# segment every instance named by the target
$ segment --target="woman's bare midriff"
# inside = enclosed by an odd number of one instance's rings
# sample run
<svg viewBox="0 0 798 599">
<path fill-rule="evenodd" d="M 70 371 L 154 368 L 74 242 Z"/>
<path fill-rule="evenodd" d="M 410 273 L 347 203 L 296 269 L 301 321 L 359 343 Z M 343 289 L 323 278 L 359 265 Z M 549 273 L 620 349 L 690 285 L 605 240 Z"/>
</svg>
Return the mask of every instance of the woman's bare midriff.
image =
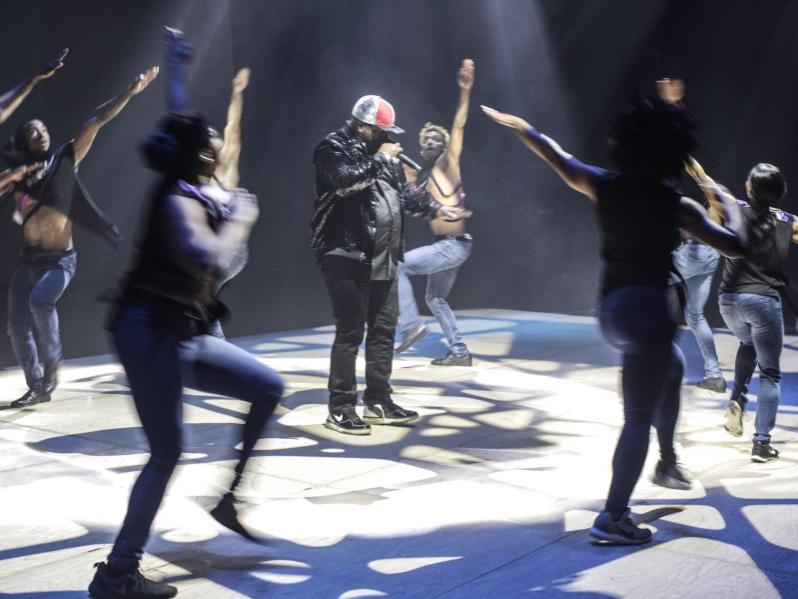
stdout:
<svg viewBox="0 0 798 599">
<path fill-rule="evenodd" d="M 72 223 L 70 218 L 60 212 L 46 206 L 42 206 L 30 218 L 25 224 L 23 232 L 25 246 L 36 247 L 46 250 L 68 250 L 72 248 Z M 35 202 L 24 211 L 23 218 L 35 207 Z"/>
</svg>

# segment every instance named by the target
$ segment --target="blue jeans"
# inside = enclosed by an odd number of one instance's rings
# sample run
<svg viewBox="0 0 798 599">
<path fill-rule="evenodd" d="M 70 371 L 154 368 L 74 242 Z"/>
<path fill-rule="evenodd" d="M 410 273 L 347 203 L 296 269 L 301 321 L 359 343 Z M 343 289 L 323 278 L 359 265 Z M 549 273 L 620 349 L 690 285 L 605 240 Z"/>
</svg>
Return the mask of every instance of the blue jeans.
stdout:
<svg viewBox="0 0 798 599">
<path fill-rule="evenodd" d="M 409 278 L 410 275 L 428 275 L 425 298 L 427 305 L 441 327 L 453 354 L 460 356 L 468 354 L 467 347 L 458 329 L 456 319 L 447 301 L 448 296 L 454 284 L 459 268 L 469 257 L 472 247 L 470 236 L 468 240 L 459 240 L 452 237 L 441 239 L 430 245 L 417 248 L 406 253 L 403 262 L 399 264 L 399 329 L 403 335 L 417 328 L 422 322 Z"/>
<path fill-rule="evenodd" d="M 238 484 L 247 461 L 266 423 L 282 395 L 284 388 L 281 377 L 250 354 L 226 341 L 210 335 L 196 335 L 196 324 L 175 304 L 130 303 L 121 307 L 112 324 L 113 341 L 128 379 L 136 409 L 149 444 L 151 456 L 132 489 L 126 516 L 107 562 L 114 568 L 125 572 L 138 566 L 154 518 L 162 500 L 169 479 L 180 457 L 182 449 L 182 392 L 184 386 L 210 393 L 248 401 L 252 405 L 243 425 L 242 444 L 231 490 Z"/>
<path fill-rule="evenodd" d="M 704 309 L 710 294 L 714 272 L 695 276 L 685 279 L 687 289 L 686 304 L 684 314 L 686 323 L 695 337 L 704 362 L 705 376 L 709 378 L 723 377 L 719 364 L 712 331 L 704 315 Z"/>
<path fill-rule="evenodd" d="M 735 363 L 735 377 L 732 397 L 736 399 L 747 392 L 747 386 L 758 363 L 760 374 L 760 383 L 757 398 L 754 441 L 770 441 L 770 431 L 774 428 L 780 395 L 780 357 L 783 341 L 783 323 L 781 302 L 779 298 L 755 294 L 740 293 L 719 295 L 719 305 L 721 314 L 727 326 L 740 342 Z"/>
<path fill-rule="evenodd" d="M 673 441 L 680 404 L 680 393 L 683 370 L 683 357 L 678 347 L 673 343 L 676 327 L 668 307 L 665 290 L 640 286 L 628 286 L 611 291 L 601 302 L 599 319 L 603 335 L 622 355 L 622 382 L 624 413 L 624 423 L 613 458 L 613 474 L 605 510 L 617 517 L 627 509 L 630 496 L 639 477 L 647 455 L 650 426 L 655 425 L 662 460 L 668 463 L 676 463 Z"/>
<path fill-rule="evenodd" d="M 42 392 L 50 392 L 55 385 L 55 377 L 62 358 L 62 347 L 60 338 L 59 319 L 55 304 L 66 289 L 75 273 L 77 260 L 75 250 L 57 251 L 46 250 L 25 246 L 20 253 L 16 269 L 12 277 L 9 288 L 8 317 L 8 331 L 14 352 L 23 370 L 29 389 Z"/>
<path fill-rule="evenodd" d="M 720 259 L 719 253 L 712 247 L 689 239 L 672 253 L 673 264 L 685 281 L 687 288 L 686 303 L 684 313 L 685 321 L 695 337 L 699 347 L 704 363 L 705 376 L 710 378 L 722 377 L 712 333 L 704 315 L 704 309 L 711 290 L 712 281 Z M 671 283 L 679 283 L 677 277 L 672 277 Z"/>
</svg>

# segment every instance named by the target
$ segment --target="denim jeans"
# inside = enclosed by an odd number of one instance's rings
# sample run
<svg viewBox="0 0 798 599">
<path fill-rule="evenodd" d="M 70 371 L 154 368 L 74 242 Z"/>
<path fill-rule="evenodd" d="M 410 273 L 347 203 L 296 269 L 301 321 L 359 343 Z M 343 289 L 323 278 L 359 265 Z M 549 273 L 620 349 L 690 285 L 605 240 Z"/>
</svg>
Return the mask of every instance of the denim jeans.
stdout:
<svg viewBox="0 0 798 599">
<path fill-rule="evenodd" d="M 284 387 L 281 377 L 250 354 L 226 341 L 210 335 L 194 335 L 196 324 L 173 304 L 133 303 L 121 307 L 112 323 L 112 338 L 130 385 L 136 409 L 149 444 L 151 456 L 132 488 L 126 517 L 108 559 L 109 564 L 116 569 L 126 571 L 135 568 L 140 560 L 154 518 L 162 500 L 169 479 L 180 457 L 182 449 L 182 398 L 183 386 L 210 393 L 247 401 L 252 404 L 243 424 L 242 444 L 231 490 L 237 485 L 258 438 L 282 395 Z"/>
<path fill-rule="evenodd" d="M 672 253 L 673 264 L 685 281 L 687 288 L 686 304 L 684 308 L 685 321 L 695 337 L 704 362 L 705 376 L 709 378 L 722 377 L 712 333 L 704 315 L 704 309 L 711 290 L 712 281 L 720 259 L 719 253 L 713 248 L 704 244 L 688 240 Z M 679 283 L 675 277 L 670 282 Z"/>
<path fill-rule="evenodd" d="M 704 315 L 704 311 L 711 289 L 714 272 L 703 274 L 684 279 L 687 287 L 686 304 L 684 314 L 686 323 L 695 337 L 704 362 L 705 376 L 709 378 L 722 377 L 722 372 L 720 368 L 712 331 Z"/>
<path fill-rule="evenodd" d="M 365 404 L 377 403 L 390 398 L 391 391 L 389 381 L 392 371 L 393 352 L 395 329 L 398 315 L 397 280 L 371 280 L 371 267 L 356 260 L 339 256 L 326 256 L 322 263 L 322 271 L 332 304 L 336 330 L 332 348 L 328 383 L 330 412 L 336 412 L 347 406 L 355 406 L 357 402 L 356 360 L 360 345 L 366 334 L 366 387 L 363 398 Z"/>
<path fill-rule="evenodd" d="M 427 283 L 425 297 L 427 305 L 439 324 L 446 338 L 452 353 L 459 356 L 467 355 L 468 350 L 457 326 L 456 319 L 447 301 L 448 296 L 454 284 L 459 268 L 469 257 L 472 247 L 470 236 L 468 240 L 459 240 L 453 237 L 441 239 L 430 245 L 413 249 L 405 254 L 404 262 L 399 264 L 399 329 L 403 335 L 415 330 L 422 322 L 409 278 L 410 275 L 427 275 Z"/>
<path fill-rule="evenodd" d="M 735 376 L 732 397 L 736 399 L 747 392 L 747 386 L 758 363 L 760 374 L 760 382 L 757 400 L 754 441 L 770 441 L 770 432 L 774 429 L 780 394 L 780 358 L 783 341 L 783 323 L 781 302 L 779 298 L 755 294 L 740 293 L 719 295 L 719 305 L 721 314 L 727 326 L 740 342 L 735 363 Z"/>
<path fill-rule="evenodd" d="M 665 290 L 640 286 L 628 286 L 611 291 L 601 302 L 599 319 L 603 335 L 622 355 L 622 382 L 624 413 L 624 423 L 613 458 L 613 475 L 605 509 L 616 517 L 626 510 L 632 492 L 641 472 L 647 455 L 650 426 L 655 425 L 662 461 L 675 464 L 676 458 L 673 442 L 680 404 L 680 393 L 683 370 L 683 357 L 680 350 L 673 342 L 676 327 L 668 307 Z"/>
<path fill-rule="evenodd" d="M 27 385 L 31 390 L 49 392 L 55 384 L 55 376 L 62 357 L 59 323 L 56 303 L 64 292 L 75 273 L 77 260 L 75 250 L 53 251 L 24 246 L 20 253 L 17 265 L 9 286 L 8 331 L 14 352 L 23 370 Z"/>
</svg>

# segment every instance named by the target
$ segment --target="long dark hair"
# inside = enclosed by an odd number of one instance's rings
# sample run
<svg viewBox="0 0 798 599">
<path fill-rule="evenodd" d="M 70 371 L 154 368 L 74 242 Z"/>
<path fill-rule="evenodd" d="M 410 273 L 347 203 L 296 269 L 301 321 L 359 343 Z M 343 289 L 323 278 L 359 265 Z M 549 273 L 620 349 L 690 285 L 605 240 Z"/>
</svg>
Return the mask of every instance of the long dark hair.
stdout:
<svg viewBox="0 0 798 599">
<path fill-rule="evenodd" d="M 658 181 L 669 179 L 678 179 L 683 171 L 684 164 L 697 147 L 694 121 L 683 106 L 671 104 L 652 96 L 637 95 L 630 108 L 617 116 L 613 121 L 610 139 L 610 150 L 612 159 L 617 169 L 624 174 L 652 179 Z"/>
<path fill-rule="evenodd" d="M 787 190 L 786 180 L 779 168 L 771 164 L 759 163 L 753 167 L 749 174 L 747 181 L 750 192 L 751 206 L 755 216 L 749 231 L 749 245 L 751 249 L 750 255 L 755 260 L 762 257 L 771 251 L 775 240 L 773 235 L 775 227 L 775 218 L 770 209 L 776 206 L 786 194 Z"/>
<path fill-rule="evenodd" d="M 30 120 L 19 125 L 13 134 L 8 138 L 0 151 L 0 155 L 11 168 L 23 165 L 44 161 L 50 156 L 51 152 L 35 152 L 30 150 L 28 146 L 27 135 L 28 126 L 34 121 Z"/>
</svg>

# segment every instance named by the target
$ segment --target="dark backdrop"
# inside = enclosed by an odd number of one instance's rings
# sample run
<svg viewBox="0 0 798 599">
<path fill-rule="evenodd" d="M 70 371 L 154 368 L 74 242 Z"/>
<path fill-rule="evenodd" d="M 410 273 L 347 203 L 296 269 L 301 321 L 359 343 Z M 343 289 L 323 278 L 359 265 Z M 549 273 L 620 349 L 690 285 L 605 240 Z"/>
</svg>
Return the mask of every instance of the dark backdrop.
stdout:
<svg viewBox="0 0 798 599">
<path fill-rule="evenodd" d="M 326 294 L 308 248 L 308 222 L 313 200 L 311 153 L 318 138 L 343 123 L 355 99 L 365 93 L 380 93 L 396 106 L 399 124 L 409 131 L 402 141 L 411 155 L 417 152 L 416 130 L 428 119 L 449 126 L 457 97 L 455 73 L 463 57 L 475 59 L 477 72 L 461 167 L 469 202 L 475 213 L 470 229 L 475 238 L 474 253 L 461 272 L 450 301 L 456 308 L 493 307 L 591 314 L 600 266 L 594 216 L 589 202 L 566 187 L 507 132 L 490 123 L 477 108 L 482 103 L 521 114 L 583 159 L 607 167 L 604 142 L 609 117 L 634 89 L 651 88 L 656 76 L 683 76 L 688 82 L 688 99 L 702 120 L 700 157 L 709 171 L 740 194 L 747 170 L 758 160 L 779 164 L 790 179 L 798 174 L 795 150 L 798 37 L 790 29 L 798 20 L 798 4 L 789 0 L 581 0 L 577 2 L 516 0 L 69 0 L 3 0 L 0 90 L 8 89 L 66 45 L 73 49 L 64 68 L 37 88 L 0 133 L 6 138 L 21 121 L 40 116 L 49 126 L 56 145 L 74 136 L 93 108 L 123 88 L 136 73 L 161 60 L 161 27 L 167 23 L 184 29 L 197 46 L 191 82 L 192 104 L 222 127 L 232 75 L 239 66 L 250 66 L 254 72 L 246 94 L 243 127 L 242 184 L 258 194 L 263 210 L 252 237 L 250 265 L 226 291 L 234 315 L 225 328 L 230 336 L 325 324 L 332 320 Z M 100 133 L 80 172 L 95 198 L 117 222 L 128 240 L 134 239 L 152 177 L 138 159 L 136 145 L 163 111 L 166 78 L 159 78 Z M 67 357 L 107 351 L 102 324 L 105 307 L 94 298 L 112 285 L 126 265 L 130 246 L 119 256 L 79 229 L 74 235 L 79 254 L 78 273 L 59 305 Z M 4 315 L 7 286 L 21 238 L 19 228 L 10 222 L 7 198 L 0 228 L 0 310 Z M 426 223 L 412 222 L 407 236 L 410 248 L 430 240 Z M 0 338 L 0 363 L 14 362 L 4 334 Z"/>
</svg>

